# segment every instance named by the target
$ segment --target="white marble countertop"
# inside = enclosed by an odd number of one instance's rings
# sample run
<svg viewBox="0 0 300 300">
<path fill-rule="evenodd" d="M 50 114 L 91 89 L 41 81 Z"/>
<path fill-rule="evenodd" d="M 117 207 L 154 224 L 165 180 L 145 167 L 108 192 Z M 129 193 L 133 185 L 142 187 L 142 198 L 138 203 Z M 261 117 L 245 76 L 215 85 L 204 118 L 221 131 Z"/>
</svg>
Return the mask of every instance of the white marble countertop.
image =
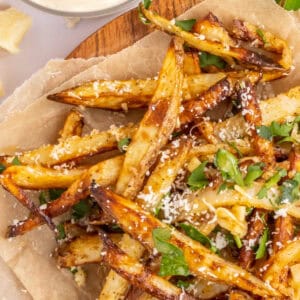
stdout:
<svg viewBox="0 0 300 300">
<path fill-rule="evenodd" d="M 33 25 L 24 38 L 20 45 L 21 51 L 17 54 L 13 55 L 1 50 L 0 53 L 0 81 L 2 81 L 5 91 L 4 97 L 0 98 L 0 102 L 12 93 L 16 87 L 17 87 L 32 74 L 40 68 L 49 60 L 53 58 L 63 58 L 69 54 L 77 45 L 92 33 L 109 21 L 116 17 L 116 14 L 108 16 L 89 19 L 83 19 L 73 28 L 67 28 L 65 18 L 45 13 L 24 3 L 20 0 L 0 0 L 0 7 L 13 6 L 31 16 L 33 20 Z"/>
</svg>

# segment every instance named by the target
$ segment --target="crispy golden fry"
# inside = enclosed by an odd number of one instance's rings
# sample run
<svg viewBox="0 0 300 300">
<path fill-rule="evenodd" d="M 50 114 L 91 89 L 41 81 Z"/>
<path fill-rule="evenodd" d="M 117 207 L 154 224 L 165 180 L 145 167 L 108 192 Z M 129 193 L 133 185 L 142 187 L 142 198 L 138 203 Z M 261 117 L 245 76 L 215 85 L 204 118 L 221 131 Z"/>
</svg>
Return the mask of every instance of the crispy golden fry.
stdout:
<svg viewBox="0 0 300 300">
<path fill-rule="evenodd" d="M 14 157 L 18 157 L 21 164 L 28 165 L 41 165 L 50 167 L 51 166 L 61 164 L 77 158 L 95 155 L 103 152 L 117 148 L 117 143 L 120 139 L 131 137 L 137 129 L 133 124 L 129 124 L 126 126 L 112 129 L 102 132 L 92 132 L 91 134 L 81 137 L 76 136 L 70 137 L 55 145 L 46 145 L 34 150 L 26 152 L 20 155 L 12 156 L 6 156 L 0 157 L 0 161 L 10 166 Z"/>
<path fill-rule="evenodd" d="M 281 55 L 281 58 L 277 61 L 281 66 L 288 70 L 292 67 L 292 52 L 286 41 L 278 37 L 271 33 L 260 28 L 245 21 L 238 20 L 234 20 L 233 25 L 233 33 L 235 37 L 241 40 L 250 41 L 248 42 L 253 42 L 259 47 L 263 48 L 267 51 L 274 52 Z"/>
<path fill-rule="evenodd" d="M 289 268 L 294 265 L 300 262 L 300 240 L 297 239 L 287 245 L 274 255 L 272 256 L 268 262 L 268 268 L 263 278 L 266 282 L 270 284 L 275 288 L 279 290 L 284 294 L 288 296 L 292 296 L 292 291 L 288 288 L 286 288 L 285 274 L 284 270 Z M 285 276 L 282 279 L 282 273 Z"/>
<path fill-rule="evenodd" d="M 173 228 L 171 231 L 171 237 L 169 242 L 182 249 L 184 253 L 185 259 L 188 264 L 192 274 L 211 281 L 219 281 L 242 288 L 258 295 L 265 296 L 281 296 L 278 292 L 255 277 L 246 271 L 231 263 L 225 261 L 197 242 L 193 240 Z M 149 249 L 153 250 L 154 246 L 152 236 L 152 231 L 156 228 L 169 228 L 169 226 L 163 223 L 148 213 L 143 211 L 138 205 L 96 185 L 92 185 L 91 192 L 93 197 L 106 212 L 114 217 L 123 229 Z M 147 230 L 144 229 L 146 225 Z"/>
<path fill-rule="evenodd" d="M 5 189 L 10 193 L 24 206 L 31 212 L 33 216 L 35 216 L 40 219 L 49 226 L 50 229 L 57 233 L 57 230 L 55 225 L 51 219 L 48 215 L 44 213 L 44 211 L 36 206 L 32 200 L 28 197 L 23 190 L 16 185 L 14 183 L 10 178 L 4 177 L 0 177 L 0 182 L 3 188 Z"/>
<path fill-rule="evenodd" d="M 300 115 L 300 87 L 295 87 L 287 92 L 259 103 L 260 108 L 262 116 L 262 125 L 270 125 L 272 121 L 280 122 L 284 122 L 287 117 Z M 241 114 L 239 114 L 220 123 L 216 123 L 214 126 L 215 137 L 222 142 L 229 141 L 233 141 L 244 138 L 247 134 L 247 129 L 246 124 Z"/>
<path fill-rule="evenodd" d="M 127 280 L 132 284 L 143 289 L 148 293 L 160 299 L 165 300 L 178 300 L 182 299 L 191 300 L 195 298 L 188 295 L 179 288 L 176 287 L 169 282 L 165 279 L 156 275 L 149 270 L 144 267 L 138 260 L 131 257 L 118 247 L 108 238 L 106 234 L 102 233 L 100 235 L 104 245 L 103 250 L 104 256 L 103 258 L 106 263 L 119 274 Z"/>
<path fill-rule="evenodd" d="M 209 12 L 209 14 L 203 19 L 196 22 L 192 29 L 192 33 L 193 32 L 204 35 L 206 39 L 212 42 L 216 41 L 220 43 L 225 47 L 232 47 L 236 46 L 236 42 L 231 38 L 228 32 L 224 27 L 224 26 L 213 13 Z"/>
<path fill-rule="evenodd" d="M 75 135 L 76 136 L 81 136 L 83 127 L 84 125 L 83 115 L 78 111 L 74 109 L 72 109 L 68 115 L 65 121 L 63 129 L 60 132 L 60 141 L 64 140 Z"/>
<path fill-rule="evenodd" d="M 275 158 L 273 146 L 272 142 L 261 137 L 257 132 L 257 127 L 262 125 L 262 116 L 261 112 L 254 87 L 249 81 L 243 81 L 240 85 L 240 87 L 237 92 L 238 98 L 241 102 L 242 110 L 242 114 L 249 128 L 248 132 L 252 139 L 252 143 L 256 154 L 261 156 L 263 161 L 272 166 L 275 162 Z"/>
<path fill-rule="evenodd" d="M 163 152 L 162 153 L 161 158 L 158 164 L 147 181 L 142 191 L 138 195 L 136 200 L 145 210 L 156 213 L 155 212 L 160 203 L 162 199 L 170 190 L 172 184 L 176 178 L 180 169 L 182 168 L 187 159 L 191 145 L 190 141 L 184 138 L 179 140 L 172 143 L 172 146 Z"/>
<path fill-rule="evenodd" d="M 48 99 L 60 102 L 77 105 L 115 110 L 120 110 L 126 108 L 133 108 L 144 107 L 148 105 L 156 90 L 158 83 L 157 79 L 133 79 L 129 80 L 113 81 L 99 80 L 86 83 L 80 86 L 63 91 L 53 95 L 49 95 Z M 212 86 L 216 84 L 220 80 L 225 77 L 225 73 L 217 73 L 213 74 L 203 74 L 186 76 L 183 85 L 183 100 L 190 100 L 195 98 Z M 189 67 L 191 72 L 196 72 L 196 66 L 192 67 Z"/>
<path fill-rule="evenodd" d="M 233 290 L 229 293 L 229 297 L 228 300 L 252 300 L 253 298 L 249 296 L 249 295 L 242 291 L 238 290 Z"/>
<path fill-rule="evenodd" d="M 117 192 L 127 197 L 134 198 L 142 186 L 144 178 L 146 173 L 155 161 L 161 148 L 166 144 L 169 137 L 175 128 L 181 102 L 181 92 L 183 81 L 183 51 L 182 42 L 178 39 L 174 39 L 168 51 L 159 77 L 159 81 L 157 89 L 152 99 L 148 110 L 141 121 L 137 131 L 134 135 L 125 155 L 125 159 L 116 187 Z"/>
<path fill-rule="evenodd" d="M 297 265 L 293 265 L 290 269 L 291 275 L 291 286 L 292 286 L 294 291 L 293 296 L 293 300 L 299 300 L 300 298 L 300 264 L 295 264 Z"/>
<path fill-rule="evenodd" d="M 245 220 L 243 221 L 238 220 L 238 219 L 229 209 L 220 207 L 216 209 L 216 216 L 218 220 L 218 224 L 223 228 L 226 229 L 232 233 L 232 234 L 242 238 L 246 235 L 247 231 L 247 223 Z"/>
<path fill-rule="evenodd" d="M 272 242 L 273 253 L 277 253 L 280 249 L 293 239 L 294 235 L 294 226 L 293 221 L 291 217 L 287 215 L 288 216 L 282 217 L 278 217 L 275 221 L 275 229 L 273 235 L 273 244 Z"/>
<path fill-rule="evenodd" d="M 199 99 L 195 101 L 190 101 L 183 104 L 184 109 L 180 116 L 180 121 L 181 125 L 189 123 L 194 119 L 201 117 L 206 111 L 214 108 L 220 103 L 228 98 L 233 92 L 233 82 L 230 78 L 226 77 L 213 86 L 203 93 Z"/>
<path fill-rule="evenodd" d="M 147 20 L 149 20 L 153 25 L 159 29 L 175 35 L 182 38 L 186 42 L 191 46 L 201 51 L 212 53 L 212 54 L 226 58 L 228 57 L 236 59 L 251 66 L 255 66 L 260 67 L 266 69 L 283 69 L 280 65 L 268 58 L 251 51 L 244 48 L 230 47 L 224 47 L 221 43 L 208 41 L 208 40 L 199 38 L 197 35 L 183 30 L 179 27 L 174 24 L 170 21 L 158 15 L 151 11 L 146 9 L 141 3 L 139 8 Z"/>
<path fill-rule="evenodd" d="M 190 79 L 186 77 L 188 76 L 201 74 L 201 67 L 200 69 L 199 54 L 196 52 L 186 52 L 184 58 L 184 64 L 183 71 L 185 75 L 184 86 L 186 83 L 188 84 L 190 80 Z M 205 74 L 202 74 L 203 75 L 205 76 Z M 196 75 L 195 78 L 197 78 Z"/>
<path fill-rule="evenodd" d="M 264 211 L 260 209 L 255 209 L 253 212 L 251 217 L 249 223 L 248 231 L 243 243 L 243 246 L 240 253 L 239 259 L 241 267 L 247 270 L 250 268 L 255 260 L 255 254 L 253 248 L 257 246 L 265 228 L 268 216 L 268 214 Z"/>
<path fill-rule="evenodd" d="M 114 184 L 118 177 L 124 158 L 122 155 L 114 158 L 103 161 L 97 164 L 82 174 L 82 176 L 77 180 L 61 195 L 61 197 L 50 203 L 47 206 L 43 213 L 51 218 L 58 216 L 68 211 L 74 205 L 89 195 L 89 186 L 93 180 L 102 186 L 108 186 Z M 21 235 L 44 223 L 40 217 L 36 216 L 32 216 L 28 219 L 20 222 L 16 225 L 13 225 L 8 228 L 7 237 L 12 237 Z"/>
<path fill-rule="evenodd" d="M 40 166 L 9 166 L 2 174 L 3 176 L 9 178 L 17 185 L 21 188 L 38 190 L 38 189 L 61 188 L 68 188 L 75 180 L 79 179 L 82 174 L 86 171 L 87 167 L 83 168 L 69 169 L 55 169 L 47 168 Z"/>
<path fill-rule="evenodd" d="M 103 244 L 101 239 L 100 239 L 98 234 L 85 234 L 75 238 L 75 239 L 70 242 L 66 243 L 62 245 L 58 248 L 57 259 L 58 265 L 61 267 L 68 268 L 85 264 L 90 263 L 97 263 L 102 261 L 102 257 L 101 253 L 103 250 Z M 117 242 L 121 236 L 117 234 L 113 234 L 109 236 L 113 241 Z"/>
<path fill-rule="evenodd" d="M 289 157 L 290 167 L 291 176 L 289 177 L 292 177 L 296 174 L 294 173 L 300 172 L 300 146 L 295 144 L 291 150 Z"/>
</svg>

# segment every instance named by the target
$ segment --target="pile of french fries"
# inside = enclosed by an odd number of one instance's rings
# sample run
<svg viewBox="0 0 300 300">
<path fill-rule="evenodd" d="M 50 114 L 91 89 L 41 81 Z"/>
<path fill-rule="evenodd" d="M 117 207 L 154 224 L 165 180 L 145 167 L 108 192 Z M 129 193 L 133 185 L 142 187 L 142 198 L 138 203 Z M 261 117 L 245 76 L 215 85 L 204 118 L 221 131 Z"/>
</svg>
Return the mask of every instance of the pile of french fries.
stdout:
<svg viewBox="0 0 300 300">
<path fill-rule="evenodd" d="M 139 124 L 131 124 L 101 132 L 95 131 L 83 136 L 84 119 L 78 110 L 74 109 L 69 113 L 57 143 L 14 155 L 1 156 L 1 185 L 31 211 L 28 218 L 8 227 L 7 238 L 17 237 L 43 224 L 50 226 L 59 241 L 56 255 L 59 267 L 69 268 L 75 273 L 87 264 L 104 264 L 110 267 L 99 299 L 258 299 L 300 299 L 300 241 L 299 237 L 300 205 L 299 189 L 300 183 L 300 151 L 299 144 L 300 86 L 281 95 L 261 102 L 256 94 L 257 84 L 287 76 L 292 64 L 291 50 L 285 41 L 269 32 L 241 20 L 234 20 L 234 31 L 228 31 L 212 13 L 202 20 L 169 21 L 149 10 L 150 0 L 139 5 L 140 16 L 143 21 L 173 35 L 158 78 L 121 81 L 98 80 L 49 96 L 49 100 L 81 106 L 112 110 L 127 110 L 145 107 L 145 113 Z M 223 102 L 228 103 L 227 113 L 222 120 L 214 120 L 206 115 Z M 111 151 L 111 157 L 92 165 L 86 162 L 88 157 Z M 29 197 L 25 190 L 41 190 L 38 204 Z M 58 224 L 54 218 L 71 211 L 69 220 Z"/>
</svg>

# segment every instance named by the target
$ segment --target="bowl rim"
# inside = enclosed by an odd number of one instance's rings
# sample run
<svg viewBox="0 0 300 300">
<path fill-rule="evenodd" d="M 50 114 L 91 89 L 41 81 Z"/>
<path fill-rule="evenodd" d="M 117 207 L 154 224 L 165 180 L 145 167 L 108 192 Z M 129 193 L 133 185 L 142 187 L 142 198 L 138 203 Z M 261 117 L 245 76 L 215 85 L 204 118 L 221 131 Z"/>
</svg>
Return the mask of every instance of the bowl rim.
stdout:
<svg viewBox="0 0 300 300">
<path fill-rule="evenodd" d="M 89 11 L 85 12 L 77 12 L 58 10 L 46 7 L 37 3 L 32 0 L 21 0 L 31 6 L 43 11 L 51 14 L 56 15 L 67 17 L 80 17 L 84 18 L 85 17 L 87 18 L 91 17 L 104 16 L 112 14 L 121 12 L 129 8 L 129 5 L 133 3 L 137 3 L 140 1 L 138 0 L 128 0 L 122 4 L 118 4 L 112 7 L 106 9 Z"/>
</svg>

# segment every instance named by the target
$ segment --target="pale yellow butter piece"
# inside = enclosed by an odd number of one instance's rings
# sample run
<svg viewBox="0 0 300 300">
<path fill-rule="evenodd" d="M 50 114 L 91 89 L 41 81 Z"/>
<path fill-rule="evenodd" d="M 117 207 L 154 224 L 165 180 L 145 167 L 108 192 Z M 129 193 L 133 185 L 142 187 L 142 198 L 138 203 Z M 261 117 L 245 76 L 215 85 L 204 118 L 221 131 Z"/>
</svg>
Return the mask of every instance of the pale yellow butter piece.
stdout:
<svg viewBox="0 0 300 300">
<path fill-rule="evenodd" d="M 12 53 L 17 53 L 19 50 L 19 45 L 21 41 L 25 34 L 29 29 L 31 27 L 32 21 L 31 17 L 28 16 L 12 7 L 1 11 L 0 12 L 0 47 Z"/>
</svg>

